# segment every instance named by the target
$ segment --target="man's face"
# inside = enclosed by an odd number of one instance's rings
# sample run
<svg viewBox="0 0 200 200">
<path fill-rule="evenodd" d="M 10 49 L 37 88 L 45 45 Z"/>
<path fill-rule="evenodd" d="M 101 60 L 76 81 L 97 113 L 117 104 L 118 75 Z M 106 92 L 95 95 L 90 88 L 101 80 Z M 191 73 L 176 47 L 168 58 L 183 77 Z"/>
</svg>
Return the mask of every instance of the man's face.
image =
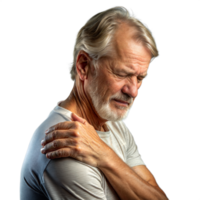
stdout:
<svg viewBox="0 0 200 200">
<path fill-rule="evenodd" d="M 114 51 L 112 58 L 105 58 L 100 61 L 99 66 L 96 77 L 92 76 L 88 77 L 88 82 L 86 86 L 87 91 L 92 100 L 94 107 L 101 118 L 111 121 L 116 121 L 124 119 L 127 115 L 137 95 L 143 79 L 147 74 L 148 67 L 151 59 L 151 55 L 149 51 L 141 44 L 134 41 L 133 36 L 133 30 L 126 25 L 121 25 L 119 30 L 115 33 L 114 40 Z"/>
</svg>

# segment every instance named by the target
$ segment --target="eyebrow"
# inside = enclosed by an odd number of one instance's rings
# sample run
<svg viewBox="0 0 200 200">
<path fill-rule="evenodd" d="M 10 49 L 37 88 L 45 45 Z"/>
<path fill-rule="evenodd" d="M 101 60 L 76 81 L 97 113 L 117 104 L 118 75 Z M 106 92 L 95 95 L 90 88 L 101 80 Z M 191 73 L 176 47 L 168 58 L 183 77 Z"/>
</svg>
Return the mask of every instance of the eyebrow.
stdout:
<svg viewBox="0 0 200 200">
<path fill-rule="evenodd" d="M 135 75 L 133 74 L 135 73 L 127 71 L 124 69 L 117 69 L 119 70 L 115 70 L 118 72 L 127 74 L 131 75 Z M 143 74 L 145 75 L 138 75 L 143 78 L 147 77 L 147 74 Z"/>
</svg>

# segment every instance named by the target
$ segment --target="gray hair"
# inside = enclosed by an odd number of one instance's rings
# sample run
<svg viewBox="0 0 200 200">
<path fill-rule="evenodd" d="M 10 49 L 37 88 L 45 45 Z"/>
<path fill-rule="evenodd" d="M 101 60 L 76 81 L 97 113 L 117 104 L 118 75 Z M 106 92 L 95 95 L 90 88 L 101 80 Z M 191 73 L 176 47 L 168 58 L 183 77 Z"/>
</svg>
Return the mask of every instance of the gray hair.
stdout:
<svg viewBox="0 0 200 200">
<path fill-rule="evenodd" d="M 95 68 L 97 68 L 98 60 L 104 56 L 110 55 L 112 48 L 112 39 L 114 34 L 118 27 L 121 22 L 125 22 L 132 27 L 135 28 L 136 32 L 135 37 L 136 41 L 141 42 L 146 48 L 150 50 L 152 57 L 153 58 L 158 56 L 158 52 L 155 41 L 149 29 L 145 26 L 137 19 L 135 17 L 131 16 L 129 12 L 126 8 L 122 7 L 115 7 L 99 13 L 95 15 L 90 19 L 87 22 L 80 30 L 77 36 L 73 54 L 74 57 L 72 67 L 70 72 L 72 80 L 75 80 L 76 73 L 76 61 L 78 53 L 82 50 L 88 54 L 92 59 L 93 64 Z"/>
</svg>

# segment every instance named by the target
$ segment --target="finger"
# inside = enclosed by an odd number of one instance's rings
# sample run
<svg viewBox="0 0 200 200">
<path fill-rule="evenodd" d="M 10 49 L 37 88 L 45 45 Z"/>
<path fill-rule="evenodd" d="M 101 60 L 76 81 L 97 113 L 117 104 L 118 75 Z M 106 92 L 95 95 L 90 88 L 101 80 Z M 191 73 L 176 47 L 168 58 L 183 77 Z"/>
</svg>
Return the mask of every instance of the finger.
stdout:
<svg viewBox="0 0 200 200">
<path fill-rule="evenodd" d="M 53 159 L 65 157 L 70 157 L 70 149 L 68 148 L 63 148 L 65 149 L 60 149 L 46 154 L 46 157 L 50 159 Z"/>
<path fill-rule="evenodd" d="M 87 121 L 84 119 L 73 113 L 72 113 L 71 117 L 73 121 L 77 121 L 81 123 L 86 125 Z"/>
<path fill-rule="evenodd" d="M 59 136 L 60 138 L 62 134 L 62 137 L 67 137 L 66 132 L 67 131 L 61 130 L 57 131 L 59 130 L 55 130 L 51 132 L 50 132 L 46 135 L 45 136 L 42 140 L 41 143 L 42 146 L 44 146 L 48 143 L 54 140 L 59 138 Z"/>
<path fill-rule="evenodd" d="M 47 134 L 43 140 L 41 141 L 41 145 L 44 146 L 48 143 L 53 141 L 57 139 L 72 137 L 73 137 L 77 134 L 73 133 L 76 131 L 70 129 L 68 130 L 55 130 Z"/>
<path fill-rule="evenodd" d="M 46 135 L 55 130 L 62 129 L 66 129 L 64 130 L 68 129 L 73 128 L 77 125 L 74 124 L 76 123 L 72 121 L 64 121 L 66 122 L 61 122 L 55 125 L 50 127 L 50 128 L 45 131 L 45 133 Z"/>
<path fill-rule="evenodd" d="M 58 140 L 54 140 L 54 141 L 47 144 L 41 149 L 41 153 L 46 154 L 46 153 L 54 151 L 62 148 L 67 146 L 66 144 L 67 142 L 65 138 L 65 140 L 61 140 L 62 139 Z"/>
</svg>

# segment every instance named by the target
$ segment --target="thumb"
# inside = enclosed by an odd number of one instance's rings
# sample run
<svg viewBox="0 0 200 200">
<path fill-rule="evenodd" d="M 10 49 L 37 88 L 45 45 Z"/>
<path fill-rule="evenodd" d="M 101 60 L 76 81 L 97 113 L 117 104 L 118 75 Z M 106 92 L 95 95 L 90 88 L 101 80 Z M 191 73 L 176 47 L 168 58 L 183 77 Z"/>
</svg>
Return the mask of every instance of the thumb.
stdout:
<svg viewBox="0 0 200 200">
<path fill-rule="evenodd" d="M 77 121 L 81 123 L 86 125 L 87 121 L 84 119 L 73 113 L 72 112 L 71 117 L 72 121 Z"/>
</svg>

